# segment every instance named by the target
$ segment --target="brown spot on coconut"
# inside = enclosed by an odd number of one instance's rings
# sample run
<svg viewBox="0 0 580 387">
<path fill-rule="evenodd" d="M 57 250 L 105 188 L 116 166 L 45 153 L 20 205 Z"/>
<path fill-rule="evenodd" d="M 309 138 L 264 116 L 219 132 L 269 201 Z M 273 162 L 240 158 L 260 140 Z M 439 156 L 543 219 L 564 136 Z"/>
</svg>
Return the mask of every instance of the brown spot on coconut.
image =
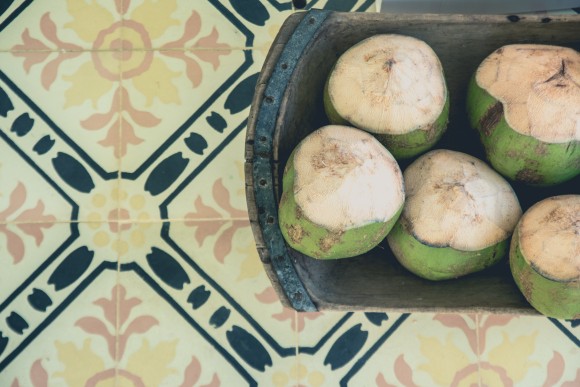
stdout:
<svg viewBox="0 0 580 387">
<path fill-rule="evenodd" d="M 580 53 L 570 48 L 544 45 L 518 44 L 505 46 L 491 54 L 480 64 L 469 86 L 467 108 L 471 125 L 478 130 L 488 158 L 494 169 L 511 179 L 534 185 L 552 185 L 572 179 L 580 173 Z"/>
<path fill-rule="evenodd" d="M 412 37 L 392 34 L 374 36 L 360 42 L 341 55 L 327 79 L 325 90 L 324 103 L 327 115 L 332 123 L 339 124 L 347 123 L 375 135 L 397 159 L 412 157 L 429 149 L 439 140 L 447 126 L 449 99 L 442 66 L 436 54 L 425 42 Z"/>
<path fill-rule="evenodd" d="M 572 319 L 580 314 L 580 195 L 563 195 L 549 198 L 535 204 L 523 215 L 517 226 L 512 239 L 510 251 L 510 266 L 515 282 L 531 305 L 541 313 L 550 317 L 565 319 Z"/>
<path fill-rule="evenodd" d="M 311 257 L 324 259 L 347 258 L 365 253 L 382 241 L 400 215 L 404 201 L 403 177 L 398 164 L 389 152 L 370 134 L 352 127 L 329 125 L 311 133 L 296 147 L 287 163 L 288 167 L 283 177 L 283 194 L 287 198 L 279 207 L 279 221 L 282 234 L 291 247 Z"/>
<path fill-rule="evenodd" d="M 521 210 L 517 197 L 509 184 L 498 174 L 481 161 L 469 155 L 449 150 L 435 150 L 422 156 L 414 162 L 405 170 L 404 179 L 406 190 L 406 202 L 401 216 L 387 240 L 395 256 L 401 264 L 414 273 L 426 279 L 437 280 L 455 278 L 481 270 L 499 261 L 507 252 L 509 238 L 521 214 Z"/>
</svg>

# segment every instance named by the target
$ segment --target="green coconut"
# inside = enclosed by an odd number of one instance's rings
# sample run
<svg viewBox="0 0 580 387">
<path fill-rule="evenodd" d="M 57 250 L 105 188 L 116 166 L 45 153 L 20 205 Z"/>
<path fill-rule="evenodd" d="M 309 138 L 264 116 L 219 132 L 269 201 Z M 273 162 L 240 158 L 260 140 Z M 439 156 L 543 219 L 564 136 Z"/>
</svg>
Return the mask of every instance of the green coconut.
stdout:
<svg viewBox="0 0 580 387">
<path fill-rule="evenodd" d="M 497 50 L 483 61 L 470 82 L 467 101 L 467 109 L 471 125 L 477 129 L 488 159 L 494 168 L 508 178 L 532 185 L 547 186 L 567 181 L 580 174 L 580 63 L 580 53 L 569 48 L 541 45 L 508 45 Z"/>
<path fill-rule="evenodd" d="M 535 204 L 523 215 L 514 232 L 510 250 L 510 266 L 515 282 L 529 303 L 542 314 L 550 317 L 562 319 L 580 319 L 580 195 L 563 195 L 549 198 Z"/>
<path fill-rule="evenodd" d="M 402 172 L 394 158 L 372 135 L 357 129 L 344 126 L 328 125 L 310 134 L 296 147 L 286 165 L 283 177 L 283 191 L 279 207 L 279 224 L 282 234 L 289 246 L 304 254 L 317 259 L 332 259 L 353 257 L 365 253 L 379 244 L 391 229 L 401 212 L 404 202 L 404 193 Z"/>
<path fill-rule="evenodd" d="M 482 270 L 494 264 L 507 254 L 510 236 L 522 212 L 518 199 L 506 180 L 480 160 L 467 154 L 446 150 L 436 150 L 423 155 L 411 164 L 404 172 L 404 182 L 406 190 L 406 200 L 402 214 L 387 239 L 392 252 L 401 264 L 416 275 L 431 280 L 443 280 L 459 277 Z"/>
<path fill-rule="evenodd" d="M 327 78 L 324 95 L 324 104 L 327 115 L 332 124 L 351 125 L 371 133 L 398 159 L 410 158 L 428 150 L 441 138 L 447 126 L 449 107 L 449 98 L 442 66 L 435 52 L 423 41 L 407 36 L 390 34 L 374 36 L 364 40 L 349 49 L 340 57 Z"/>
</svg>

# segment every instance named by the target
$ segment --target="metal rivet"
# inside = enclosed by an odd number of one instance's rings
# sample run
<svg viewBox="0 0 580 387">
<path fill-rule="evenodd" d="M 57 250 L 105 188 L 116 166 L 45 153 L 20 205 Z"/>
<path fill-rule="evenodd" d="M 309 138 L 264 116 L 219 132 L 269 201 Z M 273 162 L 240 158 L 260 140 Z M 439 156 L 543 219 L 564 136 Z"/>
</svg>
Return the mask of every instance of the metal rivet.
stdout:
<svg viewBox="0 0 580 387">
<path fill-rule="evenodd" d="M 265 98 L 265 102 L 271 104 L 274 102 L 274 101 L 273 97 L 269 96 L 266 96 Z"/>
</svg>

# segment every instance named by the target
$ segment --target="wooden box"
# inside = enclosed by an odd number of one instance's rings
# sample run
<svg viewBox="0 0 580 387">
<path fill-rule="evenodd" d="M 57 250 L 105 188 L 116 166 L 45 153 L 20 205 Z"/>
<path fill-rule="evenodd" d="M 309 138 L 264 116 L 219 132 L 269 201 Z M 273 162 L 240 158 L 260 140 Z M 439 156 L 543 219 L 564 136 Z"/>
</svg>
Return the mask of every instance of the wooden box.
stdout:
<svg viewBox="0 0 580 387">
<path fill-rule="evenodd" d="M 283 302 L 299 311 L 329 310 L 479 312 L 526 314 L 536 313 L 521 295 L 512 279 L 507 259 L 486 271 L 458 279 L 439 282 L 430 282 L 414 276 L 397 263 L 385 242 L 365 255 L 348 259 L 329 261 L 316 260 L 298 253 L 286 245 L 278 226 L 277 207 L 281 192 L 281 179 L 284 166 L 293 148 L 309 133 L 328 123 L 323 106 L 323 88 L 327 75 L 338 57 L 348 48 L 365 38 L 382 33 L 397 33 L 416 37 L 428 43 L 438 55 L 443 65 L 451 99 L 449 129 L 436 147 L 461 151 L 485 159 L 476 134 L 469 126 L 465 112 L 466 87 L 470 78 L 482 60 L 500 46 L 515 43 L 535 43 L 560 45 L 580 49 L 580 16 L 503 16 L 358 14 L 321 11 L 311 11 L 291 15 L 284 24 L 271 48 L 258 81 L 248 124 L 246 148 L 246 190 L 250 219 L 260 257 L 273 285 Z M 580 178 L 554 188 L 536 189 L 513 184 L 524 210 L 541 199 L 558 194 L 580 193 Z"/>
</svg>

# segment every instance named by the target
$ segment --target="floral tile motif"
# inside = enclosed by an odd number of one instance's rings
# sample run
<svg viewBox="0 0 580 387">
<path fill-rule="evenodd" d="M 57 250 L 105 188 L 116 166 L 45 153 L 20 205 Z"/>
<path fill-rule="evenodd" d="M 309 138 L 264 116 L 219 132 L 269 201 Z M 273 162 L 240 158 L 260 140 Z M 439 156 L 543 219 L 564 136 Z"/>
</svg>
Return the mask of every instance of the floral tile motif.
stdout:
<svg viewBox="0 0 580 387">
<path fill-rule="evenodd" d="M 42 2 L 26 0 L 4 1 L 0 11 L 6 11 L 0 18 L 0 50 L 29 51 L 77 51 L 95 49 L 102 49 L 104 41 L 120 43 L 121 35 L 121 16 L 122 0 L 106 2 L 90 2 L 71 0 L 61 0 L 57 2 Z M 19 22 L 12 22 L 16 17 Z"/>
<path fill-rule="evenodd" d="M 580 384 L 580 342 L 577 338 L 575 347 L 572 338 L 561 334 L 561 328 L 567 326 L 571 328 L 572 323 L 547 319 L 542 317 L 529 317 L 495 316 L 479 316 L 479 345 L 477 349 L 480 357 L 479 369 L 482 384 L 491 386 L 501 384 L 505 385 L 526 386 L 534 384 L 572 386 Z"/>
<path fill-rule="evenodd" d="M 30 290 L 22 293 L 23 298 L 12 313 L 10 309 L 1 311 L 0 329 L 3 333 L 0 342 L 0 384 L 8 386 L 71 386 L 86 385 L 87 381 L 104 382 L 114 380 L 117 361 L 115 341 L 117 330 L 115 321 L 116 305 L 111 300 L 111 289 L 114 289 L 117 281 L 117 273 L 114 265 L 103 266 L 89 265 L 90 274 L 79 281 L 70 270 L 73 262 L 61 263 L 48 279 L 43 274 Z M 85 259 L 87 255 L 77 254 L 74 259 Z M 67 282 L 68 274 L 73 275 Z"/>
<path fill-rule="evenodd" d="M 118 236 L 112 235 L 111 245 L 102 245 L 102 235 L 95 231 L 109 226 L 109 224 L 89 223 L 57 223 L 41 232 L 36 228 L 39 223 L 17 225 L 14 229 L 38 230 L 31 235 L 36 235 L 41 241 L 37 247 L 34 240 L 25 239 L 25 254 L 19 262 L 10 259 L 10 255 L 2 254 L 2 280 L 0 290 L 0 373 L 39 334 L 45 335 L 44 329 L 88 287 L 94 287 L 93 282 L 107 270 L 116 271 L 118 254 L 115 250 Z"/>
<path fill-rule="evenodd" d="M 196 330 L 208 346 L 216 348 L 227 363 L 238 372 L 238 376 L 251 385 L 260 380 L 271 380 L 281 367 L 285 370 L 292 361 L 285 358 L 295 358 L 295 346 L 284 347 L 267 333 L 218 283 L 219 278 L 209 277 L 198 262 L 184 255 L 169 242 L 159 241 L 145 257 L 138 257 L 130 252 L 126 255 L 135 259 L 124 261 L 121 266 L 122 275 L 121 282 L 123 286 L 141 289 L 142 293 L 156 294 L 157 300 L 151 301 L 157 304 L 150 310 L 159 312 L 161 303 L 176 316 L 181 316 L 182 323 L 189 326 L 188 331 Z M 135 279 L 124 286 L 124 276 L 130 276 Z M 209 367 L 219 367 L 218 360 Z M 173 324 L 164 329 L 173 330 Z"/>
<path fill-rule="evenodd" d="M 577 339 L 568 331 L 569 337 L 558 330 L 550 320 L 543 317 L 524 317 L 504 315 L 413 314 L 367 362 L 358 376 L 353 379 L 357 385 L 374 384 L 381 386 L 406 385 L 420 385 L 457 386 L 470 385 L 501 386 L 522 385 L 558 385 L 568 379 L 577 384 L 576 374 L 578 367 L 576 359 L 580 356 Z"/>
<path fill-rule="evenodd" d="M 119 81 L 101 76 L 100 69 L 104 72 L 119 72 L 120 63 L 112 52 L 60 52 L 23 52 L 1 53 L 0 70 L 0 81 L 7 98 L 17 111 L 26 113 L 33 123 L 37 123 L 48 136 L 38 151 L 48 153 L 55 144 L 72 148 L 73 152 L 93 169 L 103 179 L 115 179 L 119 168 L 119 161 L 110 149 L 117 140 L 120 132 L 120 120 L 102 116 L 100 121 L 106 121 L 106 131 L 101 130 L 90 118 L 97 112 L 113 110 L 115 117 L 119 116 L 120 104 L 119 99 L 115 97 L 114 87 Z M 28 133 L 23 127 L 18 134 L 23 137 Z"/>
<path fill-rule="evenodd" d="M 209 183 L 209 179 L 199 177 L 208 166 L 216 166 L 214 160 L 235 139 L 239 137 L 242 144 L 251 100 L 258 73 L 263 61 L 263 54 L 256 50 L 233 51 L 233 57 L 239 54 L 244 58 L 245 63 L 237 73 L 238 78 L 227 81 L 220 86 L 215 94 L 200 107 L 192 105 L 191 111 L 182 107 L 173 115 L 165 115 L 160 128 L 173 126 L 174 130 L 163 130 L 156 134 L 144 130 L 144 142 L 129 148 L 127 155 L 122 160 L 121 189 L 131 195 L 140 194 L 145 198 L 145 206 L 143 210 L 152 219 L 161 219 L 184 220 L 187 214 L 196 211 L 195 203 L 189 199 L 200 189 L 204 191 L 211 188 L 214 182 Z M 239 153 L 232 155 L 236 161 L 225 167 L 225 171 L 235 171 L 236 180 L 233 184 L 243 185 L 241 157 L 244 149 L 238 146 Z M 207 84 L 214 88 L 217 80 L 208 76 Z M 242 211 L 246 208 L 245 201 L 241 196 L 242 202 L 236 207 Z M 190 93 L 191 89 L 185 88 L 185 93 Z M 240 217 L 239 211 L 236 216 Z"/>
<path fill-rule="evenodd" d="M 365 371 L 361 370 L 383 342 L 389 339 L 394 332 L 409 318 L 408 314 L 373 312 L 364 313 L 360 312 L 354 313 L 336 314 L 343 317 L 329 330 L 324 332 L 317 344 L 313 346 L 304 346 L 303 337 L 308 337 L 308 323 L 304 332 L 300 332 L 299 355 L 299 361 L 301 368 L 301 377 L 300 382 L 306 385 L 314 385 L 318 386 L 329 385 L 367 385 L 355 382 L 357 377 L 362 371 L 365 376 Z M 332 315 L 332 313 L 324 313 L 324 315 Z M 321 334 L 315 330 L 317 336 Z"/>
<path fill-rule="evenodd" d="M 477 369 L 478 363 L 478 356 L 472 349 L 477 343 L 475 315 L 439 315 L 415 313 L 409 316 L 403 324 L 385 341 L 378 347 L 373 355 L 363 366 L 361 370 L 353 379 L 353 383 L 357 385 L 397 386 L 401 385 L 410 386 L 447 386 L 458 385 L 457 371 L 464 368 L 475 369 L 475 374 L 467 374 L 469 380 L 462 380 L 463 386 L 479 385 Z M 449 329 L 453 324 L 461 326 L 465 330 Z"/>
<path fill-rule="evenodd" d="M 124 175 L 132 177 L 137 176 L 150 166 L 152 159 L 159 157 L 159 153 L 176 141 L 189 154 L 203 155 L 210 140 L 224 134 L 224 122 L 230 121 L 226 103 L 228 90 L 235 91 L 230 87 L 242 73 L 246 73 L 254 61 L 254 52 L 250 50 L 205 50 L 183 51 L 166 51 L 146 52 L 150 57 L 151 64 L 138 75 L 130 76 L 130 72 L 123 76 L 119 91 L 123 96 L 124 106 L 122 112 L 122 131 L 121 140 L 116 143 L 115 153 L 122 158 L 122 170 Z M 196 135 L 191 136 L 192 124 L 196 127 Z M 212 115 L 207 109 L 219 110 Z M 182 137 L 187 131 L 190 138 Z M 217 128 L 210 126 L 215 121 L 219 121 L 214 124 Z M 220 99 L 223 94 L 226 98 Z"/>
<path fill-rule="evenodd" d="M 251 378 L 237 359 L 233 358 L 223 347 L 223 342 L 219 342 L 214 339 L 215 331 L 219 327 L 208 325 L 208 315 L 198 315 L 194 318 L 189 317 L 184 319 L 178 306 L 153 284 L 148 276 L 140 271 L 128 269 L 120 274 L 120 283 L 117 289 L 120 314 L 119 359 L 119 382 L 124 377 L 142 381 L 143 385 L 151 386 L 172 385 L 201 385 L 208 386 L 231 385 L 247 385 Z M 224 332 L 227 337 L 243 331 L 237 324 L 230 333 Z"/>
</svg>

